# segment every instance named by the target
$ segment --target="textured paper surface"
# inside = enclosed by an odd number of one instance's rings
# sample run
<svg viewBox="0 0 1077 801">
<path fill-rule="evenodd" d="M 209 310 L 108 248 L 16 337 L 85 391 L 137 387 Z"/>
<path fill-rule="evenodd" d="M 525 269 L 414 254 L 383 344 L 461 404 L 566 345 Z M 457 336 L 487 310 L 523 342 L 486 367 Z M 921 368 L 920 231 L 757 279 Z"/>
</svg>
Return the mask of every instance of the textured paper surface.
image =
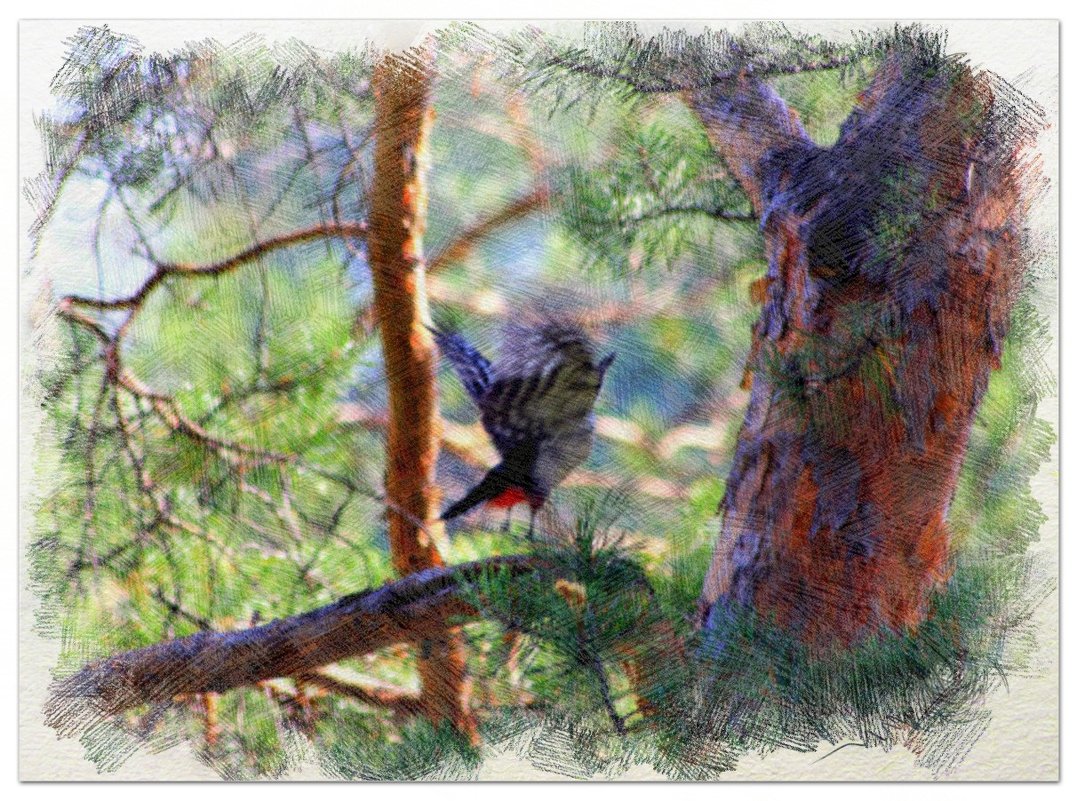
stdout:
<svg viewBox="0 0 1077 801">
<path fill-rule="evenodd" d="M 138 753 L 116 773 L 103 776 L 83 757 L 83 746 L 76 740 L 59 740 L 42 723 L 41 708 L 58 648 L 55 643 L 41 639 L 33 630 L 35 599 L 28 587 L 25 557 L 29 519 L 24 508 L 34 489 L 31 466 L 38 409 L 23 400 L 21 423 L 21 556 L 19 680 L 20 726 L 20 775 L 23 780 L 96 779 L 131 780 L 205 780 L 217 777 L 182 747 L 160 754 Z M 988 731 L 949 778 L 969 780 L 1014 779 L 1053 780 L 1058 778 L 1058 609 L 1056 592 L 1037 610 L 1040 673 L 1034 677 L 1009 677 L 1008 688 L 986 699 L 993 716 Z M 992 69 L 1045 107 L 1052 126 L 1039 142 L 1046 173 L 1053 185 L 1034 213 L 1034 224 L 1043 231 L 1057 231 L 1058 173 L 1058 24 L 1053 21 L 956 21 L 947 23 L 950 52 L 967 52 L 973 63 Z M 112 27 L 140 38 L 148 49 L 166 49 L 187 40 L 212 36 L 226 43 L 254 31 L 274 41 L 294 37 L 323 48 L 345 47 L 364 36 L 387 46 L 400 47 L 416 42 L 423 32 L 438 28 L 439 22 L 122 21 Z M 826 751 L 805 754 L 782 751 L 764 759 L 745 757 L 730 778 L 741 780 L 815 779 L 846 780 L 924 780 L 931 776 L 913 765 L 912 755 L 900 749 L 889 753 L 848 746 L 819 761 Z M 48 105 L 48 81 L 63 59 L 63 40 L 81 23 L 77 21 L 21 23 L 20 30 L 20 170 L 22 179 L 37 173 L 42 160 L 31 115 Z M 1032 551 L 1044 558 L 1058 575 L 1058 457 L 1056 444 L 1050 461 L 1033 481 L 1033 489 L 1048 518 Z M 30 216 L 24 201 L 21 219 L 23 264 L 21 288 L 24 376 L 35 355 L 26 348 L 28 329 L 25 314 L 37 293 L 42 271 L 27 274 L 25 229 Z M 490 780 L 556 779 L 501 753 L 488 758 L 481 777 Z M 863 22 L 801 22 L 797 27 L 829 33 L 853 30 Z M 1053 341 L 1045 359 L 1055 370 L 1057 363 L 1058 304 L 1043 311 L 1051 322 Z M 1038 415 L 1058 429 L 1057 400 L 1052 397 L 1043 403 Z M 324 778 L 314 766 L 288 777 L 294 779 Z M 658 775 L 638 768 L 625 775 L 625 779 L 654 779 Z M 694 30 L 705 22 L 676 23 Z M 515 23 L 483 23 L 488 26 L 516 27 Z M 647 22 L 644 29 L 661 28 L 662 22 Z M 543 22 L 544 27 L 572 24 Z"/>
</svg>

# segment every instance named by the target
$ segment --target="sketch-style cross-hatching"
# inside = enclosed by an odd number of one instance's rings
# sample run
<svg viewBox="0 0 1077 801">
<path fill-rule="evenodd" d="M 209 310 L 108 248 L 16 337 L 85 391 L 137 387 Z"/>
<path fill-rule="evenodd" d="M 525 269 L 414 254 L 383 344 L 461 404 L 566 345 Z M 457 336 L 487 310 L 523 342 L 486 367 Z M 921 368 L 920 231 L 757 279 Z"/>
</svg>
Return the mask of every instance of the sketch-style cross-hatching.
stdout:
<svg viewBox="0 0 1077 801">
<path fill-rule="evenodd" d="M 360 34 L 346 53 L 250 37 L 225 45 L 208 38 L 156 52 L 114 26 L 73 28 L 51 84 L 52 106 L 35 110 L 45 169 L 23 186 L 33 208 L 31 273 L 42 278 L 25 393 L 40 410 L 27 549 L 40 635 L 61 641 L 41 718 L 62 737 L 78 737 L 98 770 L 117 770 L 132 753 L 187 744 L 221 778 L 277 778 L 313 761 L 327 777 L 400 779 L 474 777 L 493 748 L 560 776 L 603 779 L 642 765 L 672 779 L 707 780 L 733 774 L 745 754 L 907 748 L 928 778 L 953 772 L 991 723 L 984 700 L 1012 674 L 1035 669 L 1034 611 L 1055 592 L 1047 567 L 1030 552 L 1045 516 L 1029 482 L 1050 458 L 1055 434 L 1036 409 L 1054 390 L 1043 356 L 1054 289 L 1052 242 L 1029 223 L 1050 184 L 1036 149 L 1052 118 L 1035 99 L 948 47 L 945 26 L 873 26 L 833 40 L 776 23 L 649 34 L 630 24 L 580 24 L 571 31 L 455 23 L 396 53 Z"/>
</svg>

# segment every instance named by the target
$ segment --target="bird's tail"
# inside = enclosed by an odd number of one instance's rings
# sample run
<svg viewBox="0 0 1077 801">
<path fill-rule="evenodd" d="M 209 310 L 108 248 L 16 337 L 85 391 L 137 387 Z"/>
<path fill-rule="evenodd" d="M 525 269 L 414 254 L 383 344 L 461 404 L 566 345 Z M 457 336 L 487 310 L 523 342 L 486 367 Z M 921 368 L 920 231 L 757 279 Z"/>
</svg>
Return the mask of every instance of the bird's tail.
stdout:
<svg viewBox="0 0 1077 801">
<path fill-rule="evenodd" d="M 479 504 L 492 500 L 509 488 L 512 483 L 500 464 L 487 473 L 482 480 L 461 499 L 450 506 L 442 513 L 440 520 L 450 520 L 463 514 Z"/>
</svg>

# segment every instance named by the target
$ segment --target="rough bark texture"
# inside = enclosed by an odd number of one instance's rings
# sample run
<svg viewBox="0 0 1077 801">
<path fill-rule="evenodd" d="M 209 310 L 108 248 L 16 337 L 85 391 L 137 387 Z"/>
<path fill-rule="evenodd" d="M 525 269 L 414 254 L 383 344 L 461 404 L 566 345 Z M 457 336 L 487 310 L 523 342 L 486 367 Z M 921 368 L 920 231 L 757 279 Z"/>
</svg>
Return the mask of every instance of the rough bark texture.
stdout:
<svg viewBox="0 0 1077 801">
<path fill-rule="evenodd" d="M 724 522 L 700 601 L 702 625 L 717 629 L 737 607 L 746 607 L 796 633 L 813 648 L 853 643 L 883 630 L 914 630 L 928 612 L 928 599 L 950 571 L 950 539 L 945 520 L 975 415 L 999 356 L 1020 280 L 1022 202 L 1021 118 L 1001 119 L 995 93 L 1000 87 L 952 62 L 932 68 L 893 57 L 881 68 L 831 149 L 814 146 L 792 113 L 770 88 L 750 76 L 690 96 L 716 147 L 747 191 L 761 219 L 770 269 L 745 379 L 751 395 L 722 504 Z"/>
<path fill-rule="evenodd" d="M 437 521 L 440 493 L 434 480 L 440 435 L 437 399 L 436 354 L 432 338 L 424 324 L 429 322 L 423 253 L 426 206 L 425 172 L 427 140 L 432 118 L 430 95 L 432 78 L 423 52 L 407 57 L 387 57 L 374 69 L 373 82 L 376 101 L 374 168 L 368 243 L 374 288 L 374 308 L 381 336 L 389 399 L 386 481 L 390 546 L 394 566 L 401 575 L 443 565 L 435 540 L 443 526 Z M 470 706 L 470 690 L 463 640 L 459 632 L 445 629 L 421 641 L 419 670 L 425 709 L 432 722 L 450 721 L 462 734 L 474 740 L 477 732 Z"/>
<path fill-rule="evenodd" d="M 117 655 L 91 664 L 54 686 L 45 710 L 47 723 L 61 734 L 77 734 L 93 722 L 146 703 L 167 703 L 179 694 L 220 692 L 274 678 L 306 676 L 322 666 L 402 642 L 421 642 L 424 638 L 443 636 L 445 619 L 450 616 L 473 616 L 477 612 L 461 596 L 461 587 L 484 571 L 507 571 L 514 576 L 543 568 L 541 560 L 525 556 L 511 556 L 451 567 L 433 568 L 410 575 L 376 589 L 348 596 L 327 606 L 250 629 L 230 632 L 204 632 Z"/>
</svg>

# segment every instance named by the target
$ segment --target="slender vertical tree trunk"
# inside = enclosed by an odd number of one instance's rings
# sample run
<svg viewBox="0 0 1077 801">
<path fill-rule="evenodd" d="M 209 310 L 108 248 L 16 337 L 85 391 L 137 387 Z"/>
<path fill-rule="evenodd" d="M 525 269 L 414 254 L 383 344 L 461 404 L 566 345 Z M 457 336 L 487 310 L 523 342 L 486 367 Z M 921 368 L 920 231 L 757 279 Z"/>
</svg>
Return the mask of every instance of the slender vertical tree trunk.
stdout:
<svg viewBox="0 0 1077 801">
<path fill-rule="evenodd" d="M 850 644 L 883 631 L 915 630 L 929 612 L 929 598 L 950 573 L 950 536 L 945 523 L 974 418 L 1001 350 L 1020 280 L 1025 162 L 1019 157 L 1034 128 L 987 79 L 952 61 L 930 68 L 893 57 L 882 66 L 831 149 L 814 145 L 786 105 L 766 84 L 748 75 L 690 96 L 715 146 L 746 190 L 761 219 L 769 265 L 763 304 L 745 377 L 752 392 L 722 504 L 723 525 L 700 601 L 702 626 L 719 629 L 730 612 L 746 607 L 796 633 L 812 647 Z"/>
<path fill-rule="evenodd" d="M 374 305 L 381 337 L 389 397 L 386 480 L 390 546 L 394 567 L 402 575 L 444 564 L 436 543 L 444 528 L 437 518 L 440 495 L 435 481 L 440 425 L 437 402 L 436 355 L 432 339 L 424 324 L 429 321 L 423 252 L 426 205 L 427 140 L 433 116 L 430 104 L 431 76 L 428 54 L 420 51 L 406 56 L 387 56 L 375 69 L 373 79 L 376 106 L 373 187 L 370 201 L 369 254 L 374 284 Z M 449 721 L 463 735 L 476 742 L 477 733 L 470 705 L 470 690 L 463 639 L 459 631 L 446 628 L 442 633 L 421 642 L 419 665 L 424 710 L 433 722 Z"/>
</svg>

